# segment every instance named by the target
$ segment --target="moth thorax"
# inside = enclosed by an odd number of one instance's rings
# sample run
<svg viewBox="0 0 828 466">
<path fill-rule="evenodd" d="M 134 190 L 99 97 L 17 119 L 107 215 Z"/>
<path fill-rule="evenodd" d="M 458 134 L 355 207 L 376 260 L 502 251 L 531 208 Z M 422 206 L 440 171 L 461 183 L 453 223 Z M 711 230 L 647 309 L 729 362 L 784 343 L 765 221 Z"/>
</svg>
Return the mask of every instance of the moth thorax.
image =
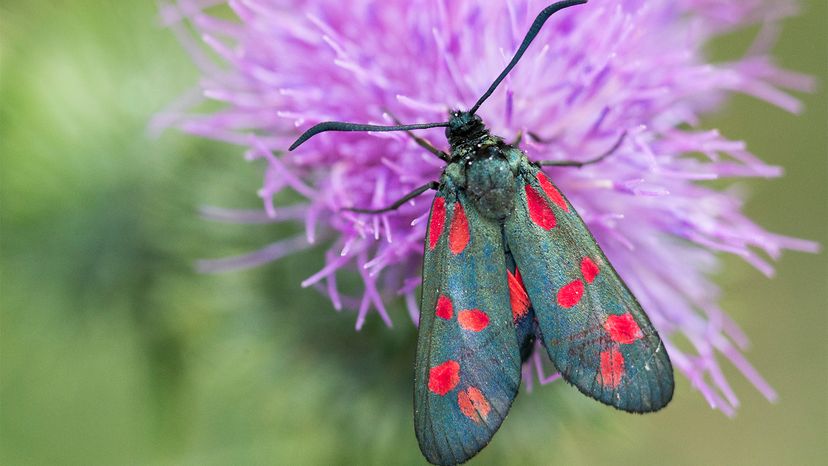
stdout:
<svg viewBox="0 0 828 466">
<path fill-rule="evenodd" d="M 515 178 L 508 161 L 501 157 L 489 157 L 491 158 L 480 159 L 470 162 L 466 169 L 466 188 L 470 198 L 482 216 L 495 220 L 502 220 L 508 217 L 514 208 L 515 188 Z"/>
</svg>

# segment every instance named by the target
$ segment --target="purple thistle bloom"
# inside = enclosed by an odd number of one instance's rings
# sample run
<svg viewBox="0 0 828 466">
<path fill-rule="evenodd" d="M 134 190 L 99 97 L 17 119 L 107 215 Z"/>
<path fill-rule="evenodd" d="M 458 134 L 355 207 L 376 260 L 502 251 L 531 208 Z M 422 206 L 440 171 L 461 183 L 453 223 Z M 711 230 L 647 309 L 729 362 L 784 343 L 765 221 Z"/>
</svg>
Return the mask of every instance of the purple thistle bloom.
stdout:
<svg viewBox="0 0 828 466">
<path fill-rule="evenodd" d="M 742 213 L 743 198 L 737 189 L 716 190 L 700 181 L 781 176 L 781 168 L 767 165 L 748 151 L 744 143 L 698 127 L 701 116 L 717 109 L 730 92 L 746 93 L 796 114 L 801 104 L 782 89 L 808 91 L 813 85 L 811 78 L 777 68 L 769 54 L 779 20 L 796 12 L 795 3 L 758 0 L 622 0 L 610 3 L 596 1 L 551 19 L 515 70 L 478 112 L 492 131 L 510 141 L 521 131 L 538 134 L 547 144 L 525 139 L 521 146 L 535 160 L 586 160 L 608 149 L 625 131 L 628 136 L 617 152 L 595 167 L 549 169 L 550 177 L 574 204 L 605 252 L 643 306 L 664 339 L 673 362 L 714 407 L 731 416 L 739 402 L 716 361 L 720 355 L 737 367 L 768 400 L 775 400 L 775 392 L 741 354 L 749 340 L 718 305 L 720 291 L 710 278 L 720 265 L 718 252 L 737 254 L 769 277 L 782 250 L 817 251 L 817 244 L 765 232 Z M 336 309 L 355 309 L 357 330 L 374 311 L 389 327 L 392 323 L 383 302 L 402 294 L 415 323 L 427 215 L 432 197 L 425 195 L 384 216 L 342 212 L 342 207 L 383 208 L 421 184 L 438 179 L 444 164 L 402 133 L 328 133 L 315 137 L 295 152 L 285 152 L 301 131 L 318 122 L 332 120 L 377 124 L 443 122 L 449 109 L 470 107 L 507 63 L 535 16 L 549 1 L 511 0 L 500 2 L 425 0 L 348 1 L 316 0 L 231 0 L 227 2 L 239 20 L 230 21 L 210 10 L 219 0 L 180 0 L 162 7 L 163 20 L 179 37 L 204 75 L 199 87 L 161 115 L 153 123 L 157 129 L 174 126 L 192 134 L 243 145 L 248 159 L 266 159 L 261 212 L 206 209 L 207 218 L 243 223 L 285 222 L 305 224 L 305 235 L 276 242 L 247 256 L 201 262 L 201 270 L 212 272 L 258 265 L 319 243 L 329 246 L 321 270 L 301 283 L 327 293 Z M 743 59 L 729 63 L 708 64 L 702 50 L 712 38 L 749 24 L 762 24 L 761 32 Z M 365 287 L 360 296 L 346 296 L 337 290 L 336 275 L 357 270 Z M 558 378 L 545 376 L 541 350 L 523 368 L 527 386 L 535 372 L 542 384 Z M 273 196 L 288 189 L 305 199 L 294 205 L 274 205 Z M 440 148 L 448 148 L 441 128 L 418 133 Z M 222 102 L 221 109 L 206 114 L 193 111 L 204 100 Z M 674 346 L 680 335 L 692 344 L 692 352 Z"/>
</svg>

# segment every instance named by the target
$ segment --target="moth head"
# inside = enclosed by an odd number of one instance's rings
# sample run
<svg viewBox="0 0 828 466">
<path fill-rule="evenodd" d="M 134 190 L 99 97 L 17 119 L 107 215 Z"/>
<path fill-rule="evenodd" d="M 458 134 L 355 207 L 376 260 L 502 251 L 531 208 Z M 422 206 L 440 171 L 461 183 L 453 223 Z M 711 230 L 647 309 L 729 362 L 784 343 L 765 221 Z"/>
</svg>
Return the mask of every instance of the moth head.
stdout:
<svg viewBox="0 0 828 466">
<path fill-rule="evenodd" d="M 469 112 L 465 112 L 456 110 L 450 112 L 450 116 L 446 130 L 446 137 L 450 140 L 460 137 L 467 136 L 478 132 L 484 128 L 482 119 L 478 116 Z"/>
</svg>

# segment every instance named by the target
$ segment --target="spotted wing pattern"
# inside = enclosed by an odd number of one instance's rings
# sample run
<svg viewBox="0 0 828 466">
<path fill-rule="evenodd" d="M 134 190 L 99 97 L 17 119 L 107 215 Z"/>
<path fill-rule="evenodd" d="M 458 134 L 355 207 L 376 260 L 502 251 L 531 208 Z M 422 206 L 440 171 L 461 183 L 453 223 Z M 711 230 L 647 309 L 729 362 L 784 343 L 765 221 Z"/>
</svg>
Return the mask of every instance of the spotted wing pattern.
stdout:
<svg viewBox="0 0 828 466">
<path fill-rule="evenodd" d="M 515 211 L 504 225 L 505 239 L 517 265 L 539 325 L 539 335 L 551 359 L 566 381 L 574 385 L 582 392 L 602 402 L 625 411 L 642 413 L 659 410 L 671 400 L 674 387 L 672 366 L 661 340 L 640 305 L 617 274 L 572 206 L 540 170 L 523 157 L 519 170 Z"/>
<path fill-rule="evenodd" d="M 479 215 L 464 193 L 453 187 L 450 181 L 445 179 L 433 202 L 426 238 L 420 323 L 415 370 L 415 430 L 423 454 L 433 464 L 456 464 L 466 461 L 486 445 L 502 423 L 517 392 L 520 381 L 520 357 L 510 303 L 501 225 Z"/>
</svg>

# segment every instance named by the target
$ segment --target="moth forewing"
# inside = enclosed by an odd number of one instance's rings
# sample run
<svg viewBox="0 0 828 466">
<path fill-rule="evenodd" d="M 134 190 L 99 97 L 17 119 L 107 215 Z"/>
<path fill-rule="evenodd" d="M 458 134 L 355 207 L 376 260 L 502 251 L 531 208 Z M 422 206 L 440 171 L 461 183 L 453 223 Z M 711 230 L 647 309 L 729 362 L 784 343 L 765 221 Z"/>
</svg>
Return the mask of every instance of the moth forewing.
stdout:
<svg viewBox="0 0 828 466">
<path fill-rule="evenodd" d="M 432 205 L 426 237 L 420 324 L 415 369 L 415 428 L 422 451 L 428 460 L 436 464 L 455 464 L 465 461 L 486 446 L 503 421 L 517 392 L 520 380 L 520 357 L 510 311 L 501 225 L 480 215 L 465 194 L 444 177 L 444 181 Z"/>
<path fill-rule="evenodd" d="M 672 398 L 674 386 L 672 367 L 662 341 L 638 302 L 614 269 L 574 208 L 542 171 L 524 159 L 517 182 L 517 199 L 515 211 L 504 224 L 506 241 L 522 276 L 539 325 L 539 336 L 551 359 L 564 378 L 584 393 L 604 403 L 629 412 L 650 412 L 663 408 Z"/>
</svg>

